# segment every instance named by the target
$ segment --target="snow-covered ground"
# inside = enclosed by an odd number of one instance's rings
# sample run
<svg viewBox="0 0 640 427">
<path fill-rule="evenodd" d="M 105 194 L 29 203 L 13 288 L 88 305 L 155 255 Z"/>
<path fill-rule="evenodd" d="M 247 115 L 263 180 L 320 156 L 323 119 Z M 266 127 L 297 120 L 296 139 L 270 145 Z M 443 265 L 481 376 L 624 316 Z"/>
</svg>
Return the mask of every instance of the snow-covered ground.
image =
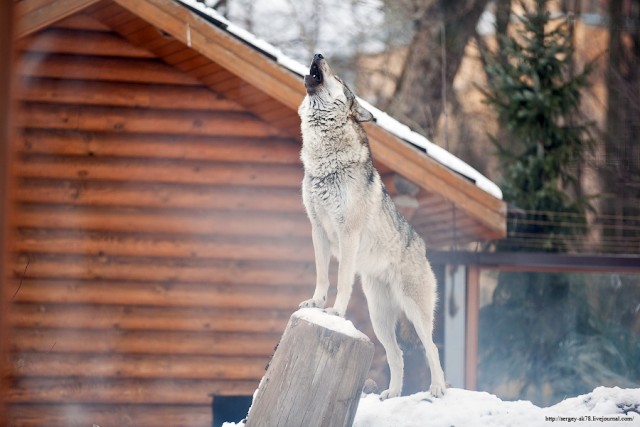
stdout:
<svg viewBox="0 0 640 427">
<path fill-rule="evenodd" d="M 454 389 L 449 389 L 443 398 L 433 399 L 428 392 L 380 401 L 378 395 L 373 394 L 363 397 L 360 402 L 353 427 L 488 427 L 591 426 L 640 426 L 640 389 L 626 389 L 599 387 L 590 393 L 567 399 L 551 407 L 540 408 L 527 401 L 503 401 L 497 397 L 488 393 Z M 223 427 L 240 427 L 245 424 L 224 423 Z"/>
<path fill-rule="evenodd" d="M 414 395 L 380 402 L 376 395 L 370 395 L 360 401 L 354 427 L 451 427 L 496 427 L 509 426 L 528 427 L 568 425 L 640 426 L 640 389 L 624 389 L 599 387 L 589 394 L 567 399 L 556 405 L 546 408 L 540 408 L 528 401 L 503 401 L 491 394 L 450 388 L 444 398 L 432 399 L 428 393 L 419 393 Z M 617 420 L 606 420 L 614 417 Z"/>
</svg>

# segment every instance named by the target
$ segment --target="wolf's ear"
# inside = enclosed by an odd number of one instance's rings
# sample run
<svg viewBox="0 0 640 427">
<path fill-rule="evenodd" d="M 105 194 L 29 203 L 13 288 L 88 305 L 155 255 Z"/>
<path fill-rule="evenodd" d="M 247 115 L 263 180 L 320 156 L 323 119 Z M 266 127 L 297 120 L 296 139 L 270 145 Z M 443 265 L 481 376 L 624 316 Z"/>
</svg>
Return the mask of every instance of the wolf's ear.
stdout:
<svg viewBox="0 0 640 427">
<path fill-rule="evenodd" d="M 343 83 L 344 89 L 344 93 L 346 97 L 350 104 L 350 110 L 352 115 L 356 121 L 361 122 L 374 121 L 373 115 L 367 110 L 362 107 L 358 102 L 355 96 L 348 86 Z"/>
<path fill-rule="evenodd" d="M 358 102 L 354 100 L 354 105 L 352 110 L 354 115 L 354 118 L 359 122 L 363 122 L 374 121 L 374 116 L 367 110 L 362 107 Z"/>
</svg>

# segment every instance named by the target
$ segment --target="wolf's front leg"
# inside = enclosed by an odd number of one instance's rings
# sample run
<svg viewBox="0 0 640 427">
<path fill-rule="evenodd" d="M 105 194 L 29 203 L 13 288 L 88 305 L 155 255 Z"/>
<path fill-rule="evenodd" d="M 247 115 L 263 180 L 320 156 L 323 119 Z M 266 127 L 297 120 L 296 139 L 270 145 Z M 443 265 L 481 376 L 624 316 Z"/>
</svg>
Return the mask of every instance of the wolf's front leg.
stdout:
<svg viewBox="0 0 640 427">
<path fill-rule="evenodd" d="M 344 317 L 352 292 L 355 275 L 355 267 L 357 251 L 358 251 L 359 241 L 356 237 L 357 234 L 350 234 L 342 236 L 340 243 L 339 269 L 338 274 L 337 294 L 335 303 L 333 307 L 326 310 L 328 313 Z"/>
<path fill-rule="evenodd" d="M 330 244 L 326 233 L 320 224 L 314 224 L 312 221 L 312 238 L 314 249 L 316 272 L 316 287 L 312 298 L 301 303 L 298 307 L 305 308 L 314 307 L 323 308 L 326 304 L 328 289 L 330 284 L 329 279 Z"/>
</svg>

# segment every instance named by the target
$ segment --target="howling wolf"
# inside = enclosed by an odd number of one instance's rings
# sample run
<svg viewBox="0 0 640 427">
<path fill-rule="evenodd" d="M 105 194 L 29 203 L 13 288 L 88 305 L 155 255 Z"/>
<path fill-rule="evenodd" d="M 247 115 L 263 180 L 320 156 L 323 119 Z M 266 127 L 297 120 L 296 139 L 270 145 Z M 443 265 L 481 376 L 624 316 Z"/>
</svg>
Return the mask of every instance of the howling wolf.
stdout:
<svg viewBox="0 0 640 427">
<path fill-rule="evenodd" d="M 397 210 L 373 165 L 367 136 L 360 122 L 372 120 L 371 114 L 360 106 L 351 90 L 332 72 L 322 55 L 315 54 L 309 73 L 304 79 L 307 94 L 299 108 L 303 141 L 301 156 L 305 171 L 302 186 L 303 202 L 311 223 L 317 276 L 315 291 L 312 298 L 301 303 L 301 307 L 325 307 L 329 282 L 329 261 L 332 254 L 339 260 L 336 302 L 326 312 L 344 317 L 352 291 L 355 274 L 359 274 L 367 301 L 374 331 L 386 352 L 391 374 L 389 388 L 380 394 L 382 399 L 399 396 L 402 390 L 403 374 L 403 357 L 396 339 L 396 325 L 402 311 L 413 324 L 424 347 L 431 372 L 431 395 L 438 397 L 443 395 L 446 387 L 437 349 L 432 339 L 434 311 L 437 299 L 435 277 L 425 254 L 425 243 Z"/>
</svg>

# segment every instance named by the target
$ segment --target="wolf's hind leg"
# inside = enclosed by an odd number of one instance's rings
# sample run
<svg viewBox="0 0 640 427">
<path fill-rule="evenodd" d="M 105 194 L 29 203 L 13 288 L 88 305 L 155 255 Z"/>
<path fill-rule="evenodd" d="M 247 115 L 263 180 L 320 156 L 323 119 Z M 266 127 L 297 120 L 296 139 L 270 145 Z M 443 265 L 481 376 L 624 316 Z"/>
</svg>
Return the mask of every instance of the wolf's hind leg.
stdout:
<svg viewBox="0 0 640 427">
<path fill-rule="evenodd" d="M 403 374 L 404 368 L 403 355 L 396 338 L 396 326 L 398 319 L 399 309 L 394 298 L 390 293 L 389 285 L 374 279 L 363 276 L 362 281 L 363 290 L 367 300 L 372 326 L 377 338 L 383 346 L 385 351 L 390 370 L 390 379 L 389 388 L 381 393 L 380 397 L 382 400 L 400 396 L 403 385 Z"/>
<path fill-rule="evenodd" d="M 404 296 L 405 302 L 404 307 L 406 315 L 413 324 L 416 331 L 424 347 L 431 374 L 431 381 L 430 392 L 435 397 L 440 397 L 445 394 L 446 385 L 443 371 L 440 362 L 438 350 L 432 339 L 435 302 L 436 296 L 435 289 L 436 283 L 433 274 L 428 274 L 421 280 L 428 279 L 428 284 L 421 283 L 405 284 L 405 289 L 410 289 L 414 291 L 409 295 Z M 421 289 L 422 291 L 414 292 Z"/>
</svg>

